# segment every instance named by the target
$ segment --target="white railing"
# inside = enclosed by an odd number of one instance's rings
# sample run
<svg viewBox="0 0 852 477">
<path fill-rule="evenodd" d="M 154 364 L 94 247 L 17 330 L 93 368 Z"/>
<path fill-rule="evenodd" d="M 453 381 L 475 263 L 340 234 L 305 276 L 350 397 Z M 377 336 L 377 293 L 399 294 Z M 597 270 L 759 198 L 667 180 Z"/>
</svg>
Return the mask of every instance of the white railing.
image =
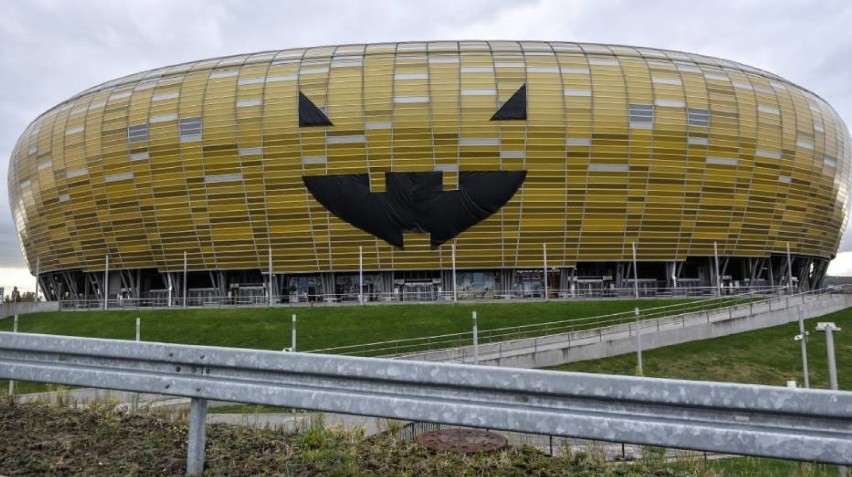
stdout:
<svg viewBox="0 0 852 477">
<path fill-rule="evenodd" d="M 128 298 L 109 298 L 106 302 L 101 298 L 60 300 L 59 305 L 62 310 L 129 309 L 142 308 L 182 308 L 186 301 L 186 307 L 201 308 L 255 307 L 269 306 L 280 307 L 346 305 L 364 304 L 368 305 L 402 303 L 450 303 L 454 301 L 452 291 L 430 292 L 401 291 L 386 293 L 365 293 L 361 302 L 357 293 L 335 294 L 297 294 L 274 296 L 271 301 L 266 295 L 228 297 L 216 296 L 189 296 L 185 301 L 182 297 L 172 296 L 171 301 L 166 297 Z M 616 288 L 569 291 L 552 291 L 546 299 L 540 292 L 524 292 L 516 290 L 492 290 L 481 292 L 457 291 L 456 301 L 463 302 L 547 301 L 566 301 L 588 299 L 631 299 L 635 297 L 633 288 Z M 787 289 L 783 287 L 755 287 L 718 289 L 714 287 L 695 287 L 691 288 L 639 288 L 639 298 L 674 298 L 739 296 L 745 294 L 757 294 L 770 295 L 782 293 Z"/>
</svg>

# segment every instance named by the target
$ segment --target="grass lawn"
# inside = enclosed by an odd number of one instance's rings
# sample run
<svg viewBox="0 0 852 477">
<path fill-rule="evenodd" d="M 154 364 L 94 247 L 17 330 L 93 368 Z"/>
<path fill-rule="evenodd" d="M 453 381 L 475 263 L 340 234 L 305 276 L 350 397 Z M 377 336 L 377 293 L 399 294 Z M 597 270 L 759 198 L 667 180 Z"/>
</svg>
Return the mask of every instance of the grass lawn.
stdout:
<svg viewBox="0 0 852 477">
<path fill-rule="evenodd" d="M 297 314 L 297 349 L 305 350 L 471 331 L 471 312 L 478 311 L 479 330 L 581 318 L 630 311 L 636 306 L 648 308 L 679 303 L 675 300 L 615 300 L 609 301 L 544 302 L 530 303 L 490 303 L 446 305 L 415 304 L 409 305 L 276 308 L 256 308 L 165 310 L 60 312 L 27 314 L 19 317 L 19 331 L 24 332 L 106 338 L 133 339 L 135 335 L 135 317 L 142 318 L 142 340 L 149 341 L 278 350 L 290 346 L 291 314 Z M 12 319 L 0 320 L 0 331 L 11 331 Z"/>
<path fill-rule="evenodd" d="M 641 309 L 700 302 L 696 298 L 682 300 L 664 299 L 654 300 L 566 301 L 514 303 L 442 304 L 414 304 L 408 305 L 263 308 L 195 309 L 111 311 L 75 311 L 26 314 L 19 317 L 20 332 L 121 339 L 135 339 L 135 317 L 142 318 L 141 333 L 143 341 L 279 350 L 291 345 L 291 314 L 297 314 L 297 349 L 301 351 L 471 331 L 471 313 L 477 310 L 481 344 L 487 341 L 486 331 L 497 328 L 585 318 L 630 311 L 637 306 Z M 49 390 L 44 384 L 20 382 L 16 384 L 16 393 L 40 392 Z M 0 331 L 12 331 L 13 319 L 0 319 Z M 7 381 L 0 380 L 0 394 L 7 394 Z M 715 300 L 704 299 L 701 303 L 711 307 Z M 457 344 L 467 344 L 468 338 Z M 455 342 L 443 346 L 453 346 Z"/>
<path fill-rule="evenodd" d="M 791 323 L 786 325 L 713 339 L 698 341 L 643 352 L 644 376 L 695 380 L 766 384 L 784 386 L 787 380 L 795 380 L 803 386 L 802 364 L 800 345 L 792 339 L 798 332 L 798 323 Z M 810 333 L 808 344 L 808 357 L 810 385 L 815 388 L 829 388 L 825 334 L 814 330 L 817 321 L 833 321 L 843 330 L 834 334 L 835 350 L 838 372 L 839 389 L 852 390 L 852 308 L 806 321 L 806 328 Z M 568 364 L 553 368 L 559 370 L 628 375 L 635 373 L 636 361 L 635 353 L 602 359 Z"/>
<path fill-rule="evenodd" d="M 711 460 L 706 463 L 707 474 L 712 475 L 761 477 L 778 477 L 782 476 L 801 477 L 833 477 L 837 475 L 836 467 L 831 465 L 806 463 L 762 458 L 744 457 L 740 458 L 730 458 Z"/>
<path fill-rule="evenodd" d="M 796 380 L 799 386 L 803 385 L 800 344 L 792 339 L 798 332 L 798 323 L 791 323 L 786 325 L 728 336 L 645 351 L 643 355 L 644 376 L 652 377 L 765 384 L 784 386 L 787 380 Z M 834 321 L 843 331 L 834 334 L 839 388 L 852 391 L 852 308 L 839 312 L 806 321 L 805 325 L 810 334 L 808 344 L 809 384 L 814 388 L 829 388 L 825 335 L 814 330 L 817 321 Z M 814 465 L 782 460 L 750 458 L 732 458 L 708 461 L 707 468 L 710 474 L 760 477 L 783 476 L 835 476 L 837 467 L 826 465 Z M 559 370 L 628 375 L 635 373 L 636 361 L 635 353 L 610 358 L 574 363 L 553 368 Z"/>
</svg>

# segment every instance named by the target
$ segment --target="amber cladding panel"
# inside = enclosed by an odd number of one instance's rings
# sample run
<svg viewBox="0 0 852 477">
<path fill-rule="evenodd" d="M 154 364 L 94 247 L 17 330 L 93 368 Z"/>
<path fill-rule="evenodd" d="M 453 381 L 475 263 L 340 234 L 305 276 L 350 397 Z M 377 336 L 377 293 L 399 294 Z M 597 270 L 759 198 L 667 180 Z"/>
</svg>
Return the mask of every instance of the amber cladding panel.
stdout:
<svg viewBox="0 0 852 477">
<path fill-rule="evenodd" d="M 279 51 L 213 59 L 140 73 L 94 87 L 42 114 L 21 135 L 10 162 L 9 189 L 15 224 L 32 270 L 38 258 L 42 271 L 103 269 L 106 254 L 114 268 L 182 269 L 185 251 L 192 270 L 264 269 L 271 246 L 277 272 L 291 273 L 357 269 L 360 248 L 368 271 L 450 268 L 450 242 L 432 250 L 427 234 L 407 234 L 400 250 L 330 214 L 304 187 L 303 175 L 367 174 L 372 192 L 385 192 L 385 173 L 442 171 L 444 190 L 458 189 L 459 174 L 466 171 L 527 171 L 526 181 L 510 201 L 498 211 L 455 238 L 460 269 L 539 267 L 544 243 L 553 267 L 570 267 L 578 262 L 625 261 L 635 241 L 641 260 L 671 261 L 713 254 L 714 243 L 725 256 L 762 257 L 789 247 L 794 254 L 830 259 L 835 255 L 845 222 L 851 155 L 849 131 L 833 109 L 818 96 L 770 73 L 724 60 L 686 53 L 620 46 L 535 42 L 434 42 L 340 46 Z M 526 119 L 493 121 L 493 114 L 524 85 L 526 89 Z M 331 126 L 300 127 L 298 114 L 300 92 L 328 117 Z"/>
</svg>

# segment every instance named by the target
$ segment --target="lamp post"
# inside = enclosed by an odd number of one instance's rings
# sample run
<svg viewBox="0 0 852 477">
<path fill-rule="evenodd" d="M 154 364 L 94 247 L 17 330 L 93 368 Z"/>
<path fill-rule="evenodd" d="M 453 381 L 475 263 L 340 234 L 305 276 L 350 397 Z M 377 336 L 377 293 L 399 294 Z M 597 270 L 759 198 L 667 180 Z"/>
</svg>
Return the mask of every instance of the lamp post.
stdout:
<svg viewBox="0 0 852 477">
<path fill-rule="evenodd" d="M 807 353 L 807 342 L 808 332 L 805 330 L 803 316 L 804 312 L 800 307 L 799 312 L 799 318 L 798 322 L 799 326 L 799 334 L 794 337 L 794 340 L 800 342 L 803 366 L 804 387 L 809 389 L 809 375 Z"/>
<path fill-rule="evenodd" d="M 837 369 L 836 365 L 833 333 L 841 331 L 841 328 L 837 327 L 835 323 L 831 322 L 819 322 L 816 327 L 816 331 L 820 331 L 826 333 L 826 344 L 829 372 L 830 387 L 833 391 L 838 389 Z M 844 477 L 847 475 L 846 466 L 838 466 L 837 477 Z"/>
</svg>

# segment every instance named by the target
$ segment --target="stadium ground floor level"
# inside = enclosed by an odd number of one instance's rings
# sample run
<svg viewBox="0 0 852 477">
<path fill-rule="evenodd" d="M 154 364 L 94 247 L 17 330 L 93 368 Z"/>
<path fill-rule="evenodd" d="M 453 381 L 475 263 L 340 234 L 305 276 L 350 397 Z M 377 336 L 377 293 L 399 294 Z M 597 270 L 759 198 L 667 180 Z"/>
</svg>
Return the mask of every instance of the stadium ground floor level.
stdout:
<svg viewBox="0 0 852 477">
<path fill-rule="evenodd" d="M 114 304 L 168 306 L 185 303 L 192 306 L 242 304 L 317 302 L 377 301 L 424 301 L 486 299 L 554 298 L 632 296 L 637 288 L 640 296 L 727 294 L 782 288 L 803 291 L 821 287 L 829 260 L 805 256 L 779 254 L 766 257 L 719 257 L 718 261 L 713 257 L 691 257 L 684 261 L 670 262 L 639 262 L 635 271 L 632 262 L 597 262 L 579 263 L 574 267 L 495 269 L 349 271 L 305 273 L 273 273 L 271 278 L 266 270 L 161 271 L 154 269 L 115 270 L 86 272 L 72 270 L 42 273 L 39 277 L 40 288 L 47 299 L 81 303 L 103 302 L 105 298 Z"/>
</svg>

